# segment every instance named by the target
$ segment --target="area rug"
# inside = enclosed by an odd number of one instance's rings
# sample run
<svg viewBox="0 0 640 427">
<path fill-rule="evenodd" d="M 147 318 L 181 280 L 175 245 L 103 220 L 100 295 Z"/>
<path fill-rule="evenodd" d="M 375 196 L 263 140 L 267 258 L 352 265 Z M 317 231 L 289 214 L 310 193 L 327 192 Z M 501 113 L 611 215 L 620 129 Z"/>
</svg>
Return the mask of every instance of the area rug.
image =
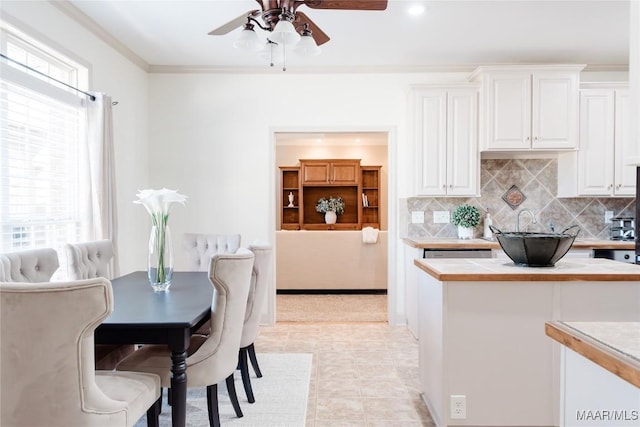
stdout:
<svg viewBox="0 0 640 427">
<path fill-rule="evenodd" d="M 218 394 L 220 418 L 222 426 L 245 427 L 301 427 L 305 425 L 312 360 L 312 354 L 304 353 L 259 353 L 257 357 L 263 376 L 257 379 L 250 367 L 251 381 L 256 401 L 254 404 L 248 404 L 238 370 L 234 376 L 237 394 L 244 415 L 241 419 L 236 417 L 230 402 L 224 381 L 218 385 Z M 209 426 L 205 388 L 188 388 L 186 427 L 205 427 Z M 163 411 L 160 417 L 160 427 L 171 427 L 171 408 L 166 403 L 166 392 L 163 402 Z M 134 427 L 146 427 L 146 415 L 136 423 Z"/>
<path fill-rule="evenodd" d="M 359 294 L 278 294 L 276 302 L 276 321 L 281 322 L 387 322 L 387 295 Z"/>
</svg>

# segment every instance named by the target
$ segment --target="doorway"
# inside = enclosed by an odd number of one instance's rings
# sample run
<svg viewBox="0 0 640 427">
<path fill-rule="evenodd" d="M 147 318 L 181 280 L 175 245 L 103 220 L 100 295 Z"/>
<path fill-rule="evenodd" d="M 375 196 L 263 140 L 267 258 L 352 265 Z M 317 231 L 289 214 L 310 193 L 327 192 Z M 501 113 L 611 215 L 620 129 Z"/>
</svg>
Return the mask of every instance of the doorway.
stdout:
<svg viewBox="0 0 640 427">
<path fill-rule="evenodd" d="M 388 283 L 392 266 L 388 241 L 389 193 L 389 131 L 337 131 L 333 132 L 277 131 L 273 133 L 275 173 L 274 209 L 275 217 L 276 299 L 273 320 L 298 321 L 312 321 L 322 318 L 326 321 L 380 321 L 380 312 L 387 321 L 390 304 Z M 364 244 L 362 230 L 334 230 L 330 231 L 282 230 L 281 225 L 283 200 L 281 167 L 295 167 L 300 165 L 300 159 L 359 159 L 362 166 L 380 166 L 379 226 L 376 230 L 376 241 L 372 244 Z M 331 276 L 331 280 L 319 280 L 319 276 Z M 326 244 L 327 248 L 322 253 L 322 246 Z M 284 304 L 279 311 L 277 305 Z"/>
</svg>

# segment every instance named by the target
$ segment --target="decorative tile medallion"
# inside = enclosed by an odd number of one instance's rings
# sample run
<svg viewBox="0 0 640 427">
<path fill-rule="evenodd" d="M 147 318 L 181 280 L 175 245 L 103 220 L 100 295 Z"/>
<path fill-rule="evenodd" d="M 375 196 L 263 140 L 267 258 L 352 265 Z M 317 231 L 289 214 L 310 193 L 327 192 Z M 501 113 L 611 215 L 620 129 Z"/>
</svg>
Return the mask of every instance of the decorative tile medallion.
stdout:
<svg viewBox="0 0 640 427">
<path fill-rule="evenodd" d="M 511 208 L 513 211 L 527 198 L 516 185 L 512 185 L 503 195 L 502 198 Z"/>
</svg>

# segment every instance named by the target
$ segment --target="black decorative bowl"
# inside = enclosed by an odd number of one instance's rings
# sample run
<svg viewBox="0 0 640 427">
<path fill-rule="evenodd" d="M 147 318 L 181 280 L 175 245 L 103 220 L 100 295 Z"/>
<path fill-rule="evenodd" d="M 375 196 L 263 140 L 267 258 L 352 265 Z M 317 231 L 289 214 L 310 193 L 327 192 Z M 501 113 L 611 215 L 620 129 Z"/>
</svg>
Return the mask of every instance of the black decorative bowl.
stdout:
<svg viewBox="0 0 640 427">
<path fill-rule="evenodd" d="M 561 259 L 570 249 L 576 237 L 579 233 L 580 229 L 578 225 L 573 225 L 558 233 L 511 232 L 503 232 L 495 227 L 490 226 L 491 230 L 494 234 L 503 250 L 512 261 L 517 265 L 531 267 L 553 267 L 557 261 Z M 575 234 L 568 231 L 575 229 Z"/>
</svg>

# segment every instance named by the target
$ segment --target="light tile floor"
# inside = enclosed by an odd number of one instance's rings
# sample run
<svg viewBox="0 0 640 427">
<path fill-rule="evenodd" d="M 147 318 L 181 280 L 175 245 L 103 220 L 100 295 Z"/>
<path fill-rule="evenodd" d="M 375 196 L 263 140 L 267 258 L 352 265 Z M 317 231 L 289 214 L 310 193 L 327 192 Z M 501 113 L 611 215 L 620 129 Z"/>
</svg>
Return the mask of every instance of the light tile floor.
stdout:
<svg viewBox="0 0 640 427">
<path fill-rule="evenodd" d="M 274 326 L 263 326 L 255 344 L 257 352 L 305 352 L 314 354 L 307 417 L 307 427 L 375 427 L 379 426 L 392 427 L 435 426 L 419 393 L 418 366 L 418 350 L 417 341 L 405 327 L 391 327 L 385 322 L 316 323 L 298 322 L 279 322 Z"/>
</svg>

